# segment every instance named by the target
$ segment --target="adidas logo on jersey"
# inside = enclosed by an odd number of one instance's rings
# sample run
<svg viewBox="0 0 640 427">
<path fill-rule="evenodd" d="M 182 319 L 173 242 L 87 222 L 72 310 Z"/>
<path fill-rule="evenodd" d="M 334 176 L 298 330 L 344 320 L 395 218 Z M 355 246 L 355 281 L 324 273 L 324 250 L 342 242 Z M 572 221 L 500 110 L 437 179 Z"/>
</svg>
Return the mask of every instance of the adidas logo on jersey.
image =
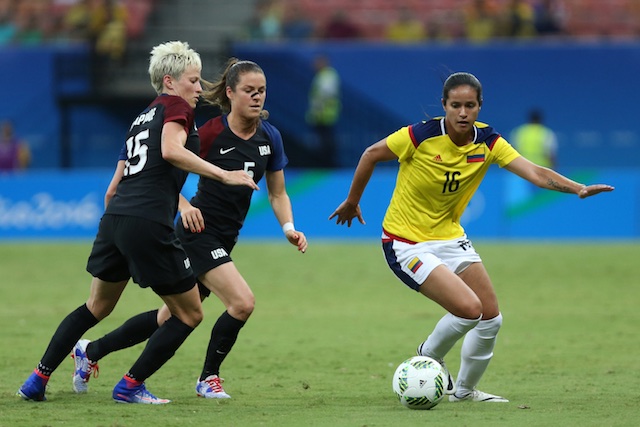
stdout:
<svg viewBox="0 0 640 427">
<path fill-rule="evenodd" d="M 433 158 L 433 161 L 437 162 L 441 162 L 443 161 L 440 155 L 439 154 L 437 155 Z"/>
</svg>

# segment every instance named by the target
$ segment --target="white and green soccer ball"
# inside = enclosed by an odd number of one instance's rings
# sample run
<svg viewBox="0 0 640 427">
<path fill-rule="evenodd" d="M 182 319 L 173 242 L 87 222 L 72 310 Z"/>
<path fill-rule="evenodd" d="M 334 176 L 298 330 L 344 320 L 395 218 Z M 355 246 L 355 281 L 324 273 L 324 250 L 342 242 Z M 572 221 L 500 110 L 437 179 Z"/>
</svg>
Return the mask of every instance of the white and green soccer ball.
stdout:
<svg viewBox="0 0 640 427">
<path fill-rule="evenodd" d="M 441 364 L 431 358 L 423 356 L 414 356 L 401 363 L 397 368 L 393 376 L 393 390 L 397 396 L 401 404 L 406 407 L 412 409 L 430 409 L 436 406 L 445 396 L 445 385 L 448 380 L 447 375 Z"/>
</svg>

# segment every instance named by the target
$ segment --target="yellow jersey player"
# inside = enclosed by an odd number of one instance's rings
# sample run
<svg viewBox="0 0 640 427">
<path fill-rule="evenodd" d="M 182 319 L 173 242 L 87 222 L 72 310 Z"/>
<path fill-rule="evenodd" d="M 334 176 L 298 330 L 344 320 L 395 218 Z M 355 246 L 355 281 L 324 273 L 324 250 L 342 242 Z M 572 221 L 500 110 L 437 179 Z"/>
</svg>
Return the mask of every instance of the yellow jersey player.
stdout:
<svg viewBox="0 0 640 427">
<path fill-rule="evenodd" d="M 336 218 L 337 224 L 350 226 L 354 218 L 364 224 L 359 202 L 378 161 L 399 161 L 397 182 L 383 222 L 382 243 L 386 261 L 393 272 L 403 283 L 442 306 L 448 313 L 440 319 L 431 333 L 418 347 L 418 355 L 428 356 L 441 362 L 458 340 L 464 337 L 461 349 L 461 363 L 456 382 L 450 375 L 446 390 L 450 401 L 509 402 L 504 397 L 480 391 L 476 388 L 492 357 L 497 335 L 503 322 L 493 285 L 481 260 L 460 223 L 460 218 L 491 164 L 495 164 L 542 188 L 575 194 L 582 198 L 613 190 L 608 184 L 584 185 L 573 181 L 548 168 L 533 163 L 522 156 L 490 126 L 477 121 L 483 100 L 481 83 L 472 73 L 453 73 L 445 81 L 441 100 L 445 116 L 407 126 L 367 148 L 360 158 L 347 197 L 328 218 Z"/>
</svg>

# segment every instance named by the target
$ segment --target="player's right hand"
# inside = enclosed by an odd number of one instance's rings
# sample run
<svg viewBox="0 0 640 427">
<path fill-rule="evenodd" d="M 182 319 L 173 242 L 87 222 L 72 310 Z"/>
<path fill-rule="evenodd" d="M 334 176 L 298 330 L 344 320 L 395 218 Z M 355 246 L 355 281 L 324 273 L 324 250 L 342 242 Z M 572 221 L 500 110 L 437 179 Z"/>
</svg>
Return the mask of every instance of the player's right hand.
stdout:
<svg viewBox="0 0 640 427">
<path fill-rule="evenodd" d="M 353 220 L 353 218 L 357 217 L 359 222 L 364 225 L 366 224 L 363 218 L 359 204 L 354 205 L 344 200 L 338 207 L 331 215 L 328 219 L 331 220 L 335 217 L 337 217 L 336 224 L 340 225 L 344 225 L 346 222 L 348 227 L 350 227 Z"/>
<path fill-rule="evenodd" d="M 259 190 L 258 186 L 245 170 L 235 170 L 233 171 L 226 171 L 223 177 L 222 182 L 228 185 L 240 185 L 247 186 L 255 190 Z"/>
</svg>

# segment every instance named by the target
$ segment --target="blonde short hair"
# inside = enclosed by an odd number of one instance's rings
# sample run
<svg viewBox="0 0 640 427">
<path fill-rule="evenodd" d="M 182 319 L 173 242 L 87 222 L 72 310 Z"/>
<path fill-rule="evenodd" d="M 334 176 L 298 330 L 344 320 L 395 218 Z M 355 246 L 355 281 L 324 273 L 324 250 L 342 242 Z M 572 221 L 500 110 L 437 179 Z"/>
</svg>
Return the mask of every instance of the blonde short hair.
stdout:
<svg viewBox="0 0 640 427">
<path fill-rule="evenodd" d="M 163 90 L 163 79 L 166 74 L 176 79 L 180 78 L 187 68 L 195 67 L 201 70 L 202 66 L 200 55 L 194 50 L 189 47 L 188 43 L 179 41 L 170 41 L 156 46 L 152 49 L 148 69 L 152 85 L 158 94 L 161 94 Z"/>
</svg>

